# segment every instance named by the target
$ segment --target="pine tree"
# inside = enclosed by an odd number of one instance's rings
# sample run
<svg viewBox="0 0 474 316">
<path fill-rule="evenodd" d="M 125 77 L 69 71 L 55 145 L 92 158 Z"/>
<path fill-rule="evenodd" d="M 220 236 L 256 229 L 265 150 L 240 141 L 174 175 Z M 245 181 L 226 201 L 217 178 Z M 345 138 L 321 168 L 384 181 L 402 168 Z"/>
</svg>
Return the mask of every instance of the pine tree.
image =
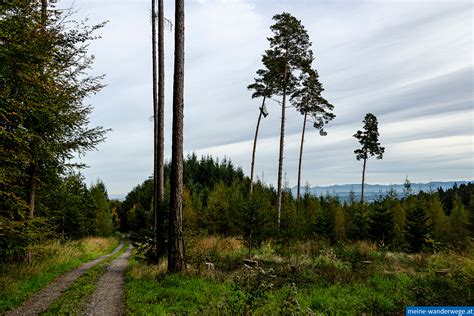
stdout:
<svg viewBox="0 0 474 316">
<path fill-rule="evenodd" d="M 252 194 L 253 190 L 254 167 L 257 142 L 258 135 L 260 124 L 262 117 L 266 117 L 268 114 L 265 103 L 267 98 L 271 98 L 274 92 L 274 86 L 273 79 L 270 72 L 264 69 L 259 69 L 257 72 L 258 77 L 255 78 L 255 82 L 247 87 L 250 90 L 254 90 L 254 93 L 252 94 L 252 98 L 262 98 L 262 103 L 259 109 L 259 114 L 257 122 L 253 145 L 251 166 L 250 187 L 250 194 Z"/>
<path fill-rule="evenodd" d="M 358 139 L 362 147 L 354 151 L 357 160 L 363 160 L 362 185 L 361 200 L 362 204 L 364 200 L 364 187 L 365 179 L 366 163 L 368 158 L 375 155 L 377 159 L 382 159 L 385 148 L 381 146 L 378 140 L 379 135 L 378 128 L 378 124 L 376 116 L 371 113 L 367 113 L 363 121 L 364 125 L 364 131 L 358 131 L 353 136 Z"/>
<path fill-rule="evenodd" d="M 332 112 L 335 107 L 322 97 L 321 94 L 324 89 L 319 81 L 319 77 L 317 72 L 310 68 L 311 64 L 307 64 L 300 76 L 300 85 L 292 95 L 291 100 L 296 108 L 304 117 L 301 137 L 300 152 L 298 168 L 297 195 L 297 202 L 300 198 L 301 172 L 304 139 L 306 126 L 308 115 L 312 121 L 314 128 L 318 129 L 321 136 L 325 136 L 328 134 L 323 130 L 324 125 L 335 118 L 335 116 Z"/>
<path fill-rule="evenodd" d="M 274 15 L 273 19 L 275 22 L 270 28 L 274 35 L 268 38 L 270 44 L 270 48 L 263 57 L 262 61 L 276 85 L 275 88 L 276 94 L 282 95 L 281 108 L 281 116 L 280 139 L 278 170 L 277 193 L 277 222 L 279 227 L 282 207 L 282 191 L 283 169 L 284 146 L 285 126 L 285 112 L 287 104 L 287 95 L 291 94 L 292 90 L 296 82 L 295 71 L 301 70 L 310 58 L 311 54 L 309 48 L 311 44 L 307 32 L 299 20 L 288 13 Z"/>
</svg>

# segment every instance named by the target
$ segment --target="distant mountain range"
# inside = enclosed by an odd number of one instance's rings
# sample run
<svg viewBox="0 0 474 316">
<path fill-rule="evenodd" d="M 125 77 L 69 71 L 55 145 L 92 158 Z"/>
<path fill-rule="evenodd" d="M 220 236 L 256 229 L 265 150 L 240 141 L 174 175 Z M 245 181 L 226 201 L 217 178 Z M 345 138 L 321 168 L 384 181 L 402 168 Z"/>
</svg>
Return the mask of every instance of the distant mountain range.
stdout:
<svg viewBox="0 0 474 316">
<path fill-rule="evenodd" d="M 349 201 L 351 191 L 353 191 L 356 199 L 360 199 L 361 193 L 361 185 L 360 184 L 346 184 L 326 186 L 315 186 L 310 188 L 310 192 L 314 195 L 318 196 L 322 195 L 324 196 L 328 194 L 332 196 L 337 196 L 342 201 Z M 375 184 L 365 184 L 364 199 L 369 202 L 377 199 L 381 194 L 385 195 L 391 187 L 396 191 L 399 197 L 403 196 L 404 185 L 402 184 L 385 185 Z M 451 188 L 456 182 L 458 186 L 462 184 L 474 183 L 474 179 L 469 181 L 432 182 L 426 183 L 411 183 L 411 189 L 415 194 L 421 191 L 428 192 L 432 190 L 436 191 L 440 187 L 444 190 Z M 110 194 L 109 199 L 116 199 L 122 201 L 125 199 L 126 194 Z M 297 190 L 296 186 L 291 189 L 294 196 L 296 196 Z M 301 187 L 302 195 L 305 191 L 305 188 Z"/>
<path fill-rule="evenodd" d="M 360 199 L 361 193 L 361 184 L 341 184 L 343 185 L 319 186 L 311 187 L 309 190 L 312 194 L 318 196 L 323 195 L 323 196 L 327 195 L 336 196 L 342 201 L 349 201 L 351 192 L 353 191 L 356 199 Z M 369 201 L 375 201 L 380 195 L 384 195 L 391 189 L 395 190 L 400 197 L 403 195 L 404 188 L 404 184 L 383 185 L 377 184 L 365 184 L 364 189 L 364 200 Z M 455 185 L 467 184 L 474 181 L 460 181 L 440 182 L 418 183 L 411 183 L 411 189 L 415 194 L 421 191 L 427 192 L 431 191 L 435 191 L 440 187 L 444 190 L 451 188 Z M 297 194 L 297 188 L 296 186 L 291 189 L 294 196 Z M 305 188 L 301 188 L 302 194 L 305 192 Z"/>
</svg>

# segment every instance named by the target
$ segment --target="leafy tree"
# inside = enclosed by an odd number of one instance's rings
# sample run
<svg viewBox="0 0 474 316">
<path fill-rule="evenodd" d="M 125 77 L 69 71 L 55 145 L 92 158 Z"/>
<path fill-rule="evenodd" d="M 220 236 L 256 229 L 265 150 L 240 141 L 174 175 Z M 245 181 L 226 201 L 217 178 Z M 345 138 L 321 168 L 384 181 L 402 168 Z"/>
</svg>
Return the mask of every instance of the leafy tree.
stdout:
<svg viewBox="0 0 474 316">
<path fill-rule="evenodd" d="M 279 153 L 278 173 L 277 196 L 277 222 L 280 226 L 280 222 L 282 203 L 282 187 L 283 167 L 284 145 L 286 98 L 294 86 L 297 79 L 294 74 L 295 71 L 300 71 L 311 58 L 310 43 L 308 34 L 301 22 L 288 13 L 274 15 L 273 19 L 275 22 L 270 28 L 274 35 L 268 38 L 270 45 L 270 49 L 266 51 L 262 59 L 263 64 L 269 72 L 275 83 L 275 94 L 282 95 L 281 110 L 280 146 Z"/>
<path fill-rule="evenodd" d="M 354 151 L 357 160 L 363 160 L 362 184 L 361 201 L 362 203 L 364 199 L 364 188 L 366 164 L 368 158 L 375 155 L 377 159 L 382 159 L 385 148 L 381 146 L 378 139 L 379 135 L 378 128 L 378 124 L 376 116 L 371 113 L 367 113 L 363 121 L 364 125 L 364 131 L 357 131 L 357 133 L 353 135 L 359 141 L 362 146 L 361 148 Z"/>
<path fill-rule="evenodd" d="M 300 74 L 300 80 L 301 84 L 292 95 L 292 100 L 295 106 L 304 117 L 301 138 L 300 152 L 298 168 L 297 195 L 298 202 L 300 197 L 301 171 L 303 148 L 306 125 L 308 114 L 313 122 L 313 126 L 318 129 L 321 136 L 326 136 L 327 134 L 322 127 L 336 117 L 332 112 L 334 106 L 322 97 L 320 93 L 324 90 L 319 80 L 318 72 L 308 67 Z"/>
<path fill-rule="evenodd" d="M 184 253 L 183 211 L 182 199 L 183 191 L 183 121 L 184 99 L 184 0 L 175 0 L 175 49 L 173 91 L 172 156 L 171 167 L 171 175 L 170 179 L 171 189 L 169 219 L 168 248 L 168 272 L 174 272 L 184 271 L 186 267 Z"/>
<path fill-rule="evenodd" d="M 426 243 L 428 237 L 431 231 L 431 227 L 429 223 L 429 219 L 427 214 L 422 205 L 419 202 L 416 207 L 410 210 L 407 215 L 405 229 L 405 239 L 408 244 L 408 250 L 412 252 L 417 252 L 421 250 Z"/>
</svg>

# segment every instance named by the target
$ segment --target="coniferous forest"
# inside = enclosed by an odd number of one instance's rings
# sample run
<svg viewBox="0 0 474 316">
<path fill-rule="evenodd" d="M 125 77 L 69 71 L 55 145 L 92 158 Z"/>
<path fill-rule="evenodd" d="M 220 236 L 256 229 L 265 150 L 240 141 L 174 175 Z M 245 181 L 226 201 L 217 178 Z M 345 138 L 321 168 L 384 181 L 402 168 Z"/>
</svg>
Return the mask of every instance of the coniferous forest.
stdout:
<svg viewBox="0 0 474 316">
<path fill-rule="evenodd" d="M 80 158 L 101 146 L 113 130 L 90 123 L 94 107 L 89 101 L 104 88 L 104 75 L 96 75 L 90 45 L 101 41 L 100 32 L 108 23 L 91 24 L 86 20 L 76 20 L 74 9 L 62 9 L 53 1 L 0 1 L 0 308 L 2 314 L 206 315 L 401 315 L 407 306 L 474 306 L 474 183 L 467 182 L 445 189 L 435 187 L 428 191 L 415 191 L 407 176 L 402 194 L 393 188 L 380 194 L 375 201 L 364 200 L 364 186 L 372 165 L 387 157 L 389 145 L 381 141 L 382 120 L 377 119 L 378 112 L 360 113 L 358 129 L 348 136 L 358 142 L 358 147 L 350 149 L 360 166 L 361 198 L 352 192 L 349 199 L 340 199 L 337 194 L 312 195 L 310 185 L 305 183 L 305 145 L 310 131 L 316 130 L 319 138 L 331 138 L 331 125 L 339 119 L 337 102 L 328 99 L 318 71 L 319 63 L 313 41 L 301 20 L 287 12 L 273 14 L 264 52 L 260 53 L 261 67 L 254 73 L 254 81 L 245 83 L 249 99 L 258 99 L 259 107 L 255 109 L 256 125 L 253 135 L 249 175 L 229 158 L 185 152 L 185 61 L 185 0 L 175 0 L 172 18 L 164 17 L 164 0 L 151 0 L 151 33 L 152 97 L 153 171 L 121 199 L 110 199 L 105 181 L 97 180 L 88 185 Z M 279 117 L 278 152 L 275 184 L 259 178 L 255 163 L 259 158 L 259 135 L 269 113 Z M 288 116 L 294 112 L 301 114 L 296 185 L 290 188 L 284 171 L 290 168 L 285 159 L 288 149 Z M 165 32 L 173 32 L 173 69 L 164 69 Z M 171 135 L 165 134 L 164 115 L 168 105 L 172 114 Z M 172 93 L 165 98 L 165 75 L 172 77 Z M 165 157 L 165 137 L 170 145 L 170 157 Z"/>
</svg>

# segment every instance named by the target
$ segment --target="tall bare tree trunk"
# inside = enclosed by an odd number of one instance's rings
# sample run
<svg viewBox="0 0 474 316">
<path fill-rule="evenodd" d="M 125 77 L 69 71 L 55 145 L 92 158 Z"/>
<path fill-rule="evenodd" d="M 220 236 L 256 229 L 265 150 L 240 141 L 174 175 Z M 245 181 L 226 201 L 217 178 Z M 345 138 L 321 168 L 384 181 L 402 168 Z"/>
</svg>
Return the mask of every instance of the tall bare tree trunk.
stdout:
<svg viewBox="0 0 474 316">
<path fill-rule="evenodd" d="M 305 133 L 305 129 L 307 118 L 307 112 L 305 112 L 304 117 L 303 127 L 302 132 L 300 148 L 299 162 L 298 169 L 298 174 L 297 193 L 297 202 L 299 202 L 300 198 L 300 193 L 301 175 L 302 159 L 303 151 L 304 139 Z"/>
<path fill-rule="evenodd" d="M 366 164 L 367 158 L 365 158 L 364 161 L 363 166 L 362 179 L 361 196 L 361 203 L 365 202 L 364 201 L 364 190 L 365 176 Z"/>
<path fill-rule="evenodd" d="M 261 109 L 260 112 L 257 123 L 255 134 L 253 146 L 252 158 L 251 167 L 250 189 L 250 194 L 254 193 L 253 192 L 253 186 L 254 168 L 255 158 L 257 141 L 259 129 L 260 122 L 263 114 Z M 261 108 L 262 110 L 264 106 L 266 97 L 265 96 L 263 97 L 262 106 Z"/>
<path fill-rule="evenodd" d="M 160 245 L 158 240 L 159 232 L 158 226 L 159 224 L 158 218 L 159 210 L 159 196 L 158 189 L 159 185 L 158 164 L 159 163 L 158 156 L 158 108 L 158 98 L 157 75 L 157 61 L 156 32 L 157 19 L 156 8 L 156 0 L 151 0 L 152 22 L 152 68 L 153 100 L 154 136 L 154 173 L 153 171 L 154 179 L 153 204 L 154 218 L 155 245 L 157 258 L 159 258 L 160 249 L 163 245 Z"/>
<path fill-rule="evenodd" d="M 152 48 L 153 70 L 153 98 L 154 120 L 154 212 L 154 225 L 156 249 L 157 260 L 164 255 L 165 249 L 164 220 L 163 202 L 164 194 L 164 49 L 163 44 L 164 40 L 163 21 L 163 0 L 158 0 L 158 17 L 156 9 L 156 0 L 152 0 Z M 158 24 L 158 61 L 157 58 L 156 30 Z"/>
<path fill-rule="evenodd" d="M 165 252 L 165 239 L 164 224 L 165 214 L 163 206 L 164 198 L 164 181 L 165 183 L 164 174 L 164 118 L 165 96 L 165 92 L 164 87 L 165 83 L 164 54 L 164 9 L 163 0 L 158 0 L 158 86 L 158 111 L 157 116 L 158 118 L 157 122 L 158 126 L 156 127 L 158 140 L 157 155 L 157 173 L 158 177 L 157 190 L 158 211 L 157 216 L 157 236 L 156 236 L 159 247 L 158 248 L 158 258 L 161 258 Z"/>
<path fill-rule="evenodd" d="M 278 171 L 277 194 L 277 221 L 278 227 L 280 227 L 281 219 L 282 190 L 282 176 L 283 170 L 284 148 L 284 142 L 285 120 L 286 93 L 287 86 L 288 58 L 288 53 L 287 51 L 285 58 L 284 87 L 282 103 L 281 125 L 280 138 L 280 146 L 278 167 Z"/>
<path fill-rule="evenodd" d="M 185 269 L 184 238 L 182 222 L 183 218 L 182 196 L 183 194 L 183 121 L 184 99 L 184 33 L 185 29 L 184 20 L 184 0 L 175 0 L 175 48 L 174 71 L 173 94 L 173 119 L 171 175 L 171 182 L 169 222 L 168 263 L 168 272 L 175 272 L 182 271 Z"/>
</svg>

